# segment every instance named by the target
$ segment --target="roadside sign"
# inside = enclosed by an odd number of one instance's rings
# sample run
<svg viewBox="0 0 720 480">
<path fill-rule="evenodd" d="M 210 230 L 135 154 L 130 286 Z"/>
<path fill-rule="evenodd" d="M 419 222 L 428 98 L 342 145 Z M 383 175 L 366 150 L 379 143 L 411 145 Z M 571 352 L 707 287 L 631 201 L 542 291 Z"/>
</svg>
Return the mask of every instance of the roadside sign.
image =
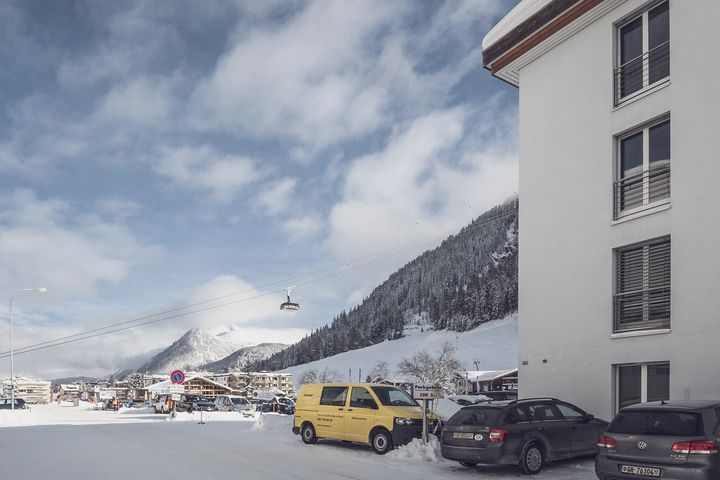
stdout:
<svg viewBox="0 0 720 480">
<path fill-rule="evenodd" d="M 172 383 L 175 384 L 181 384 L 184 382 L 185 378 L 185 374 L 180 370 L 175 370 L 171 373 L 170 378 Z"/>
<path fill-rule="evenodd" d="M 181 394 L 177 393 L 173 393 L 171 397 L 171 400 L 174 401 L 180 401 L 181 399 Z"/>
<path fill-rule="evenodd" d="M 168 387 L 168 393 L 175 394 L 180 394 L 184 393 L 184 385 L 173 384 Z"/>
<path fill-rule="evenodd" d="M 438 389 L 433 385 L 429 385 L 417 384 L 414 385 L 413 394 L 414 399 L 421 400 L 433 400 L 438 398 Z"/>
<path fill-rule="evenodd" d="M 255 390 L 252 395 L 254 399 L 261 400 L 270 400 L 274 399 L 276 395 L 275 392 L 271 391 Z"/>
</svg>

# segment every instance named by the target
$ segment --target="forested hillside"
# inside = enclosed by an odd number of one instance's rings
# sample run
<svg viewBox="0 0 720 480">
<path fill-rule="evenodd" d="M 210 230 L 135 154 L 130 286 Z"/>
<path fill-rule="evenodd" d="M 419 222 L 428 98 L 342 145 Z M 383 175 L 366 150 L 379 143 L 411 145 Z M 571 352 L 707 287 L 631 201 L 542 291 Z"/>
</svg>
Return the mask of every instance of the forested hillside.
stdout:
<svg viewBox="0 0 720 480">
<path fill-rule="evenodd" d="M 407 327 L 443 329 L 462 331 L 468 330 L 490 320 L 502 318 L 517 310 L 517 199 L 513 199 L 486 212 L 457 234 L 450 237 L 435 249 L 424 253 L 398 270 L 379 286 L 358 306 L 335 317 L 330 324 L 318 329 L 297 343 L 257 364 L 258 369 L 277 370 L 327 357 L 387 340 L 400 338 Z"/>
</svg>

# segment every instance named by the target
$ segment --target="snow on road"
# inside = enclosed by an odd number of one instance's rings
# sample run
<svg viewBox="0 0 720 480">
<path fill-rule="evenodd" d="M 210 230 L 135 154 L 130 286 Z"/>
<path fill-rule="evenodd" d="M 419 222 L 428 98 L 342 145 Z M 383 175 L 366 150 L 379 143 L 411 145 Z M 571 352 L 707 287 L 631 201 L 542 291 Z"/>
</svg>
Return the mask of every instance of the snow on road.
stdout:
<svg viewBox="0 0 720 480">
<path fill-rule="evenodd" d="M 291 417 L 264 414 L 261 421 L 233 413 L 204 415 L 205 425 L 198 425 L 199 415 L 180 414 L 175 421 L 169 421 L 165 415 L 96 412 L 77 407 L 35 406 L 31 412 L 0 412 L 0 440 L 0 479 L 29 480 L 44 478 L 75 480 L 79 475 L 108 480 L 125 480 L 129 478 L 180 480 L 208 480 L 238 478 L 271 480 L 290 479 L 308 480 L 347 479 L 366 480 L 422 478 L 482 479 L 530 479 L 513 467 L 479 467 L 469 470 L 456 463 L 442 460 L 438 452 L 432 453 L 418 445 L 411 445 L 385 456 L 378 456 L 367 446 L 321 440 L 317 445 L 306 445 L 290 431 Z M 531 478 L 541 480 L 594 480 L 592 461 L 585 459 L 549 465 L 541 474 Z"/>
</svg>

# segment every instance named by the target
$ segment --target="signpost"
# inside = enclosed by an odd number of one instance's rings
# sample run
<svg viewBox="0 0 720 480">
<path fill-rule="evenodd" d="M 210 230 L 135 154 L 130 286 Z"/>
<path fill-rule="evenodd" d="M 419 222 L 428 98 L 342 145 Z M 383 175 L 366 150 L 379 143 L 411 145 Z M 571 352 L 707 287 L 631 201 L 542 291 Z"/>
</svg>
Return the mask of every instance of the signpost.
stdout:
<svg viewBox="0 0 720 480">
<path fill-rule="evenodd" d="M 171 373 L 170 378 L 172 383 L 175 384 L 181 384 L 184 382 L 185 378 L 185 373 L 180 370 L 175 370 Z"/>
<path fill-rule="evenodd" d="M 428 438 L 429 434 L 428 427 L 428 421 L 429 401 L 439 398 L 438 391 L 435 385 L 423 384 L 415 384 L 413 390 L 413 397 L 414 399 L 423 401 L 423 416 L 422 439 L 424 444 L 428 444 Z"/>
</svg>

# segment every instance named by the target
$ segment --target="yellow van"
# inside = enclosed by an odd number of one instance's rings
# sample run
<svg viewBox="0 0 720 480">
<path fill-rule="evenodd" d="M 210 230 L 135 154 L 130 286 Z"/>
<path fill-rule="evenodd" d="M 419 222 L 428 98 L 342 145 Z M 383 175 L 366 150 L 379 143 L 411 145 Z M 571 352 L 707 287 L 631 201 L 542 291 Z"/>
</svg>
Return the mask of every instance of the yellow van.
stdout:
<svg viewBox="0 0 720 480">
<path fill-rule="evenodd" d="M 323 438 L 365 443 L 369 443 L 378 454 L 384 454 L 396 447 L 421 436 L 422 428 L 422 409 L 414 399 L 402 389 L 393 386 L 378 384 L 360 384 L 335 383 L 331 384 L 307 384 L 302 386 L 297 396 L 293 432 L 300 435 L 304 443 L 309 444 L 317 443 L 318 438 Z"/>
</svg>

